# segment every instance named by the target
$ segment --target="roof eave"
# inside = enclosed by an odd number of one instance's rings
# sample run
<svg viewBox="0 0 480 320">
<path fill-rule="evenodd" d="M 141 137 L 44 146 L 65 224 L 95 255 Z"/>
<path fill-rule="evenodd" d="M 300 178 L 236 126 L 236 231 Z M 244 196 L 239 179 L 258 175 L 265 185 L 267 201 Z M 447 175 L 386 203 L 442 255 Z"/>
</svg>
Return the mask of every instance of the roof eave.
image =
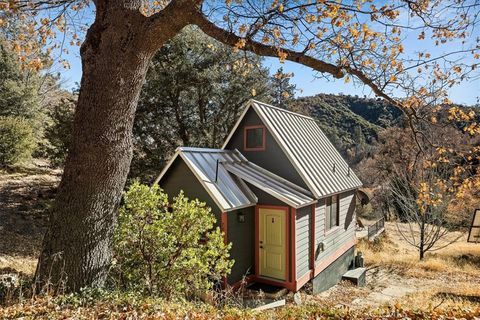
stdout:
<svg viewBox="0 0 480 320">
<path fill-rule="evenodd" d="M 159 175 L 155 180 L 152 185 L 158 184 L 163 177 L 169 169 L 173 163 L 180 153 L 180 149 L 178 148 L 177 148 L 174 154 L 171 158 L 167 164 L 162 170 Z"/>
<path fill-rule="evenodd" d="M 339 192 L 334 192 L 327 194 L 321 196 L 316 199 L 320 199 L 324 198 L 338 194 L 341 194 L 350 191 L 359 189 L 362 186 L 357 186 L 350 188 L 338 191 Z"/>
<path fill-rule="evenodd" d="M 243 119 L 248 111 L 252 105 L 253 104 L 253 100 L 251 98 L 245 105 L 244 109 L 242 113 L 239 117 L 237 121 L 227 137 L 224 143 L 221 148 L 221 149 L 225 149 L 227 145 L 230 141 L 240 124 Z"/>
</svg>

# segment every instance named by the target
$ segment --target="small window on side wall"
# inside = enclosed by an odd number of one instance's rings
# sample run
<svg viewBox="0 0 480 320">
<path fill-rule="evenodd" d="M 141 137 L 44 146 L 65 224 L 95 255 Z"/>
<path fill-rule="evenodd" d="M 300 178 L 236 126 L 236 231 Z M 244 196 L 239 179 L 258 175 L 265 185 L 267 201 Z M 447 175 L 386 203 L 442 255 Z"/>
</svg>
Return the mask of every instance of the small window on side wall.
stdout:
<svg viewBox="0 0 480 320">
<path fill-rule="evenodd" d="M 337 226 L 339 226 L 339 195 L 335 195 L 330 197 L 326 198 L 326 231 L 328 231 L 333 228 Z"/>
<path fill-rule="evenodd" d="M 244 151 L 260 151 L 265 150 L 265 142 L 266 138 L 265 127 L 260 125 L 261 126 L 246 126 L 244 129 Z"/>
</svg>

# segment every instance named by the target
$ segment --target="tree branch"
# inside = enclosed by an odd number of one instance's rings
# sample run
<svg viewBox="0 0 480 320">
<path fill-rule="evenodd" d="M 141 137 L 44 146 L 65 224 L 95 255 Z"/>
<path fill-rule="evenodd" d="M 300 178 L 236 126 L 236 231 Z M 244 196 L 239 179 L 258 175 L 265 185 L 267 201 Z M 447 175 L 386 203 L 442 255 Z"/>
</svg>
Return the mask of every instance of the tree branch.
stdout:
<svg viewBox="0 0 480 320">
<path fill-rule="evenodd" d="M 313 58 L 302 53 L 287 49 L 278 48 L 260 43 L 250 39 L 245 39 L 240 37 L 217 26 L 211 22 L 200 12 L 196 12 L 192 17 L 191 22 L 196 25 L 205 33 L 215 39 L 223 43 L 234 47 L 240 40 L 245 40 L 245 46 L 241 49 L 249 51 L 261 56 L 278 57 L 279 50 L 287 54 L 287 60 L 302 64 L 322 73 L 328 73 L 337 78 L 342 78 L 345 74 L 342 67 L 341 67 Z"/>
<path fill-rule="evenodd" d="M 145 25 L 145 30 L 147 34 L 147 40 L 153 50 L 157 50 L 168 40 L 174 36 L 183 29 L 186 25 L 190 24 L 190 20 L 192 19 L 192 15 L 199 11 L 204 0 L 172 0 L 165 8 L 149 17 Z"/>
<path fill-rule="evenodd" d="M 347 66 L 336 65 L 316 59 L 303 53 L 284 48 L 279 48 L 274 46 L 266 45 L 248 38 L 242 38 L 232 33 L 217 26 L 206 18 L 201 12 L 197 11 L 192 17 L 192 23 L 198 26 L 203 32 L 221 42 L 234 47 L 239 41 L 244 40 L 246 45 L 241 49 L 249 51 L 262 56 L 277 57 L 280 51 L 286 54 L 286 60 L 302 64 L 322 73 L 327 73 L 338 79 L 343 78 L 346 73 L 350 74 L 372 89 L 376 95 L 383 98 L 397 107 L 401 108 L 401 104 L 387 94 L 366 75 L 360 70 Z"/>
</svg>

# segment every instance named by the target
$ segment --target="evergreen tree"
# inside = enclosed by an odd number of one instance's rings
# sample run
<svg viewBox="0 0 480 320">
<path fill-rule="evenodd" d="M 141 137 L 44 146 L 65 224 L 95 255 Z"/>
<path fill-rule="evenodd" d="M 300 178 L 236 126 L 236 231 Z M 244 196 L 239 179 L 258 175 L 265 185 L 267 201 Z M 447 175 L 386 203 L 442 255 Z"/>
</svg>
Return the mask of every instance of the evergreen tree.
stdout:
<svg viewBox="0 0 480 320">
<path fill-rule="evenodd" d="M 31 121 L 36 126 L 36 130 L 40 127 L 41 115 L 42 114 L 39 101 L 38 94 L 39 82 L 36 74 L 22 70 L 10 51 L 2 40 L 0 40 L 0 116 L 8 116 L 21 117 Z"/>
<path fill-rule="evenodd" d="M 296 85 L 290 83 L 290 80 L 293 75 L 292 73 L 283 73 L 283 67 L 278 69 L 277 73 L 273 75 L 272 80 L 272 95 L 271 93 L 272 100 L 272 104 L 285 109 L 294 98 L 296 87 Z"/>
<path fill-rule="evenodd" d="M 149 69 L 141 95 L 134 125 L 135 150 L 130 176 L 153 179 L 163 164 L 178 146 L 195 146 L 219 148 L 229 133 L 247 101 L 252 98 L 270 101 L 270 90 L 268 70 L 262 67 L 260 58 L 252 54 L 234 53 L 231 48 L 221 44 L 194 28 L 187 29 L 163 46 L 154 58 Z"/>
</svg>

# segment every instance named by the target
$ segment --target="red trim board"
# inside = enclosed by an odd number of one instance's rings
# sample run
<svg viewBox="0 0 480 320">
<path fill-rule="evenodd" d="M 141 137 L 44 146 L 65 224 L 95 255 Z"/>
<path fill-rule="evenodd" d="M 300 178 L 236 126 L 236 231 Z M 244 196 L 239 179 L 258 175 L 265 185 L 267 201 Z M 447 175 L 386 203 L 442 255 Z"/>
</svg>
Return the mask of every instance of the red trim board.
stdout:
<svg viewBox="0 0 480 320">
<path fill-rule="evenodd" d="M 259 206 L 255 206 L 255 241 L 254 245 L 255 257 L 254 262 L 255 260 L 255 275 L 256 277 L 259 273 L 259 226 Z"/>
<path fill-rule="evenodd" d="M 227 244 L 228 242 L 228 217 L 227 212 L 222 212 L 221 215 L 221 230 L 223 231 L 224 235 L 224 243 Z"/>
<path fill-rule="evenodd" d="M 223 231 L 224 235 L 223 234 L 224 239 L 224 243 L 227 244 L 228 242 L 228 217 L 227 212 L 222 212 L 221 215 L 221 230 Z M 228 281 L 226 276 L 224 276 L 222 280 L 222 284 L 224 289 L 227 288 L 228 284 Z"/>
<path fill-rule="evenodd" d="M 310 246 L 311 244 L 310 259 L 310 269 L 314 269 L 315 265 L 316 242 L 316 237 L 315 239 L 316 233 L 316 227 L 315 229 L 316 218 L 315 213 L 316 215 L 316 205 L 312 203 L 311 208 L 311 223 L 310 227 L 311 233 L 311 241 Z"/>
<path fill-rule="evenodd" d="M 312 279 L 313 279 L 313 275 L 311 270 L 310 270 L 298 279 L 295 283 L 295 291 L 297 291 L 308 282 Z"/>
<path fill-rule="evenodd" d="M 342 255 L 349 249 L 357 243 L 355 238 L 343 245 L 324 260 L 314 267 L 315 259 L 315 216 L 315 205 L 311 205 L 311 214 L 313 235 L 311 240 L 313 245 L 311 251 L 312 258 L 309 262 L 313 265 L 310 270 L 299 278 L 296 277 L 296 247 L 295 243 L 296 237 L 296 209 L 282 206 L 258 205 L 255 208 L 255 274 L 249 276 L 244 280 L 246 283 L 257 282 L 284 287 L 292 291 L 298 291 L 304 285 L 316 276 Z M 286 253 L 286 272 L 287 276 L 285 281 L 277 280 L 259 276 L 259 209 L 261 208 L 280 209 L 285 210 L 286 224 L 285 222 L 287 238 Z M 240 287 L 242 280 L 232 285 L 235 288 Z M 227 221 L 225 216 L 225 222 Z"/>
<path fill-rule="evenodd" d="M 337 259 L 349 249 L 356 244 L 356 238 L 353 238 L 352 240 L 346 243 L 341 247 L 338 249 L 331 255 L 325 260 L 321 261 L 318 265 L 315 266 L 314 273 L 314 277 L 317 275 Z"/>
<path fill-rule="evenodd" d="M 291 266 L 290 281 L 293 281 L 292 282 L 296 280 L 296 210 L 295 208 L 291 208 L 290 219 L 290 252 L 291 262 L 292 268 Z"/>
<path fill-rule="evenodd" d="M 287 288 L 288 290 L 296 292 L 308 282 L 316 276 L 327 267 L 342 255 L 356 243 L 355 239 L 347 243 L 341 247 L 328 259 L 324 261 L 316 267 L 314 273 L 314 269 L 310 270 L 302 276 L 297 279 L 298 280 L 285 282 L 281 281 L 276 281 L 272 279 L 265 278 L 254 275 L 248 276 L 245 280 L 246 283 L 254 282 L 258 282 Z M 238 288 L 242 284 L 242 280 L 233 285 L 234 289 Z"/>
<path fill-rule="evenodd" d="M 266 284 L 282 287 L 286 288 L 291 291 L 296 291 L 295 287 L 295 283 L 293 282 L 287 281 L 289 282 L 283 281 L 279 281 L 262 277 L 254 277 L 253 281 Z"/>
<path fill-rule="evenodd" d="M 323 261 L 313 269 L 310 270 L 302 276 L 297 279 L 294 286 L 296 292 L 304 285 L 319 274 L 321 272 L 353 246 L 356 244 L 356 239 L 354 239 L 346 243 L 325 260 Z"/>
</svg>

